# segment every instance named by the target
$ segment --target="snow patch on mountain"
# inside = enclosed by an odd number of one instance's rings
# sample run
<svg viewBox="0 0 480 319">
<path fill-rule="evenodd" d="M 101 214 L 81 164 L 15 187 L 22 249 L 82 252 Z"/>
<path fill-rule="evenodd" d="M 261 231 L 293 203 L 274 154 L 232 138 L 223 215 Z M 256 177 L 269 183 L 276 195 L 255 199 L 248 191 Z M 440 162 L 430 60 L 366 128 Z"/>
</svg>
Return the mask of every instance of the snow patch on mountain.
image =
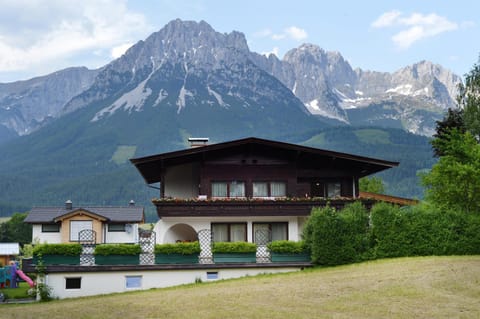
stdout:
<svg viewBox="0 0 480 319">
<path fill-rule="evenodd" d="M 409 84 L 403 84 L 393 88 L 389 89 L 384 93 L 394 93 L 404 95 L 412 95 L 412 91 L 413 85 Z"/>
<path fill-rule="evenodd" d="M 163 89 L 160 89 L 159 94 L 158 92 L 158 96 L 154 104 L 154 106 L 155 106 L 159 105 L 162 101 L 168 97 L 168 92 Z"/>
<path fill-rule="evenodd" d="M 207 89 L 209 94 L 214 96 L 220 106 L 227 108 L 228 108 L 229 105 L 223 101 L 223 99 L 221 95 L 217 92 L 211 89 L 210 86 L 207 86 Z"/>
<path fill-rule="evenodd" d="M 183 108 L 185 108 L 186 104 L 186 97 L 188 96 L 192 97 L 194 96 L 193 93 L 184 88 L 186 87 L 184 86 L 181 87 L 176 104 L 178 106 L 177 113 L 178 114 L 180 113 Z"/>
<path fill-rule="evenodd" d="M 126 111 L 132 112 L 133 111 L 140 111 L 144 103 L 153 91 L 149 88 L 144 86 L 148 80 L 148 78 L 143 81 L 136 87 L 132 90 L 126 93 L 109 106 L 96 113 L 90 122 L 95 122 L 99 120 L 105 116 L 111 116 L 117 111 L 122 108 Z"/>
<path fill-rule="evenodd" d="M 325 109 L 325 108 L 321 107 L 321 106 L 318 99 L 315 99 L 307 103 L 305 103 L 305 106 L 310 113 L 315 115 L 322 116 L 338 120 L 343 122 L 348 123 L 348 122 L 345 118 L 338 114 Z"/>
</svg>

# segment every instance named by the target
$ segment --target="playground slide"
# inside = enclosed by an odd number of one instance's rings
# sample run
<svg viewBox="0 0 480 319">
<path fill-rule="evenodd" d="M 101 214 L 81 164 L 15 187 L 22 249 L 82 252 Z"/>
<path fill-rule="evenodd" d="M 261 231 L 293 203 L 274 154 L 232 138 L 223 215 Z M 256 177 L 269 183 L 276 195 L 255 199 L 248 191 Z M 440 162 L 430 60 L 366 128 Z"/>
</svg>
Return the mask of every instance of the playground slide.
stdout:
<svg viewBox="0 0 480 319">
<path fill-rule="evenodd" d="M 34 283 L 31 278 L 30 279 L 27 275 L 26 276 L 22 270 L 16 270 L 16 274 L 26 282 L 28 283 L 30 287 L 34 287 Z"/>
</svg>

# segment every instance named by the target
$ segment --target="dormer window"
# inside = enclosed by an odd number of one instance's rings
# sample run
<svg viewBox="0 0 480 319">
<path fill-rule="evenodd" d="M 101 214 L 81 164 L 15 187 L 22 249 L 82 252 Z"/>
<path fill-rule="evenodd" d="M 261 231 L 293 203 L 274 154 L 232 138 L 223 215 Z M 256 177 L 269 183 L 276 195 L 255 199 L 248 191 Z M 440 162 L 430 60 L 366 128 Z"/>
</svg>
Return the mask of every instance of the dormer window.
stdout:
<svg viewBox="0 0 480 319">
<path fill-rule="evenodd" d="M 245 197 L 245 183 L 242 181 L 232 181 L 226 182 L 212 182 L 212 197 L 225 198 Z"/>
</svg>

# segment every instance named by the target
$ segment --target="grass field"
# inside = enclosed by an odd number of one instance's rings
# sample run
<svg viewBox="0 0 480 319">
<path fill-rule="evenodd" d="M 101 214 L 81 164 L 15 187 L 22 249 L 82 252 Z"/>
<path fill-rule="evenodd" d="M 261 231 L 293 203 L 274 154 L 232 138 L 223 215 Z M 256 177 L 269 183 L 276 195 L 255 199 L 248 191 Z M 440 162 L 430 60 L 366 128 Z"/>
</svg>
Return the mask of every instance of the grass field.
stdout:
<svg viewBox="0 0 480 319">
<path fill-rule="evenodd" d="M 30 289 L 29 285 L 25 282 L 20 282 L 19 287 L 17 288 L 6 288 L 0 289 L 0 293 L 3 293 L 8 299 L 29 298 L 28 291 Z"/>
<path fill-rule="evenodd" d="M 60 318 L 76 319 L 81 318 L 185 318 L 193 319 L 210 318 L 419 318 L 480 318 L 480 256 L 459 257 L 430 257 L 391 259 L 331 268 L 317 268 L 295 273 L 250 277 L 234 280 L 195 284 L 172 288 L 48 302 L 31 304 L 0 306 L 0 318 L 47 318 L 51 319 Z"/>
</svg>

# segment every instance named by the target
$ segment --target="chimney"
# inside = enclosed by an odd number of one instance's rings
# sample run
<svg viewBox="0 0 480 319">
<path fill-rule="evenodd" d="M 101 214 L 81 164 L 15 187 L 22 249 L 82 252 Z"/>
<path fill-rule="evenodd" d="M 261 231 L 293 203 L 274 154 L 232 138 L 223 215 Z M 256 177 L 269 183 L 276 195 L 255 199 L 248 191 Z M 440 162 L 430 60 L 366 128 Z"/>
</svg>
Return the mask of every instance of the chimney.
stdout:
<svg viewBox="0 0 480 319">
<path fill-rule="evenodd" d="M 72 202 L 71 200 L 67 200 L 65 203 L 65 209 L 67 210 L 71 210 L 72 208 Z"/>
<path fill-rule="evenodd" d="M 131 201 L 130 199 L 129 206 L 135 206 L 135 202 L 133 199 Z"/>
<path fill-rule="evenodd" d="M 209 139 L 210 138 L 200 137 L 190 137 L 192 138 L 188 138 L 188 140 L 190 143 L 191 148 L 201 147 L 207 145 L 208 145 Z"/>
</svg>

